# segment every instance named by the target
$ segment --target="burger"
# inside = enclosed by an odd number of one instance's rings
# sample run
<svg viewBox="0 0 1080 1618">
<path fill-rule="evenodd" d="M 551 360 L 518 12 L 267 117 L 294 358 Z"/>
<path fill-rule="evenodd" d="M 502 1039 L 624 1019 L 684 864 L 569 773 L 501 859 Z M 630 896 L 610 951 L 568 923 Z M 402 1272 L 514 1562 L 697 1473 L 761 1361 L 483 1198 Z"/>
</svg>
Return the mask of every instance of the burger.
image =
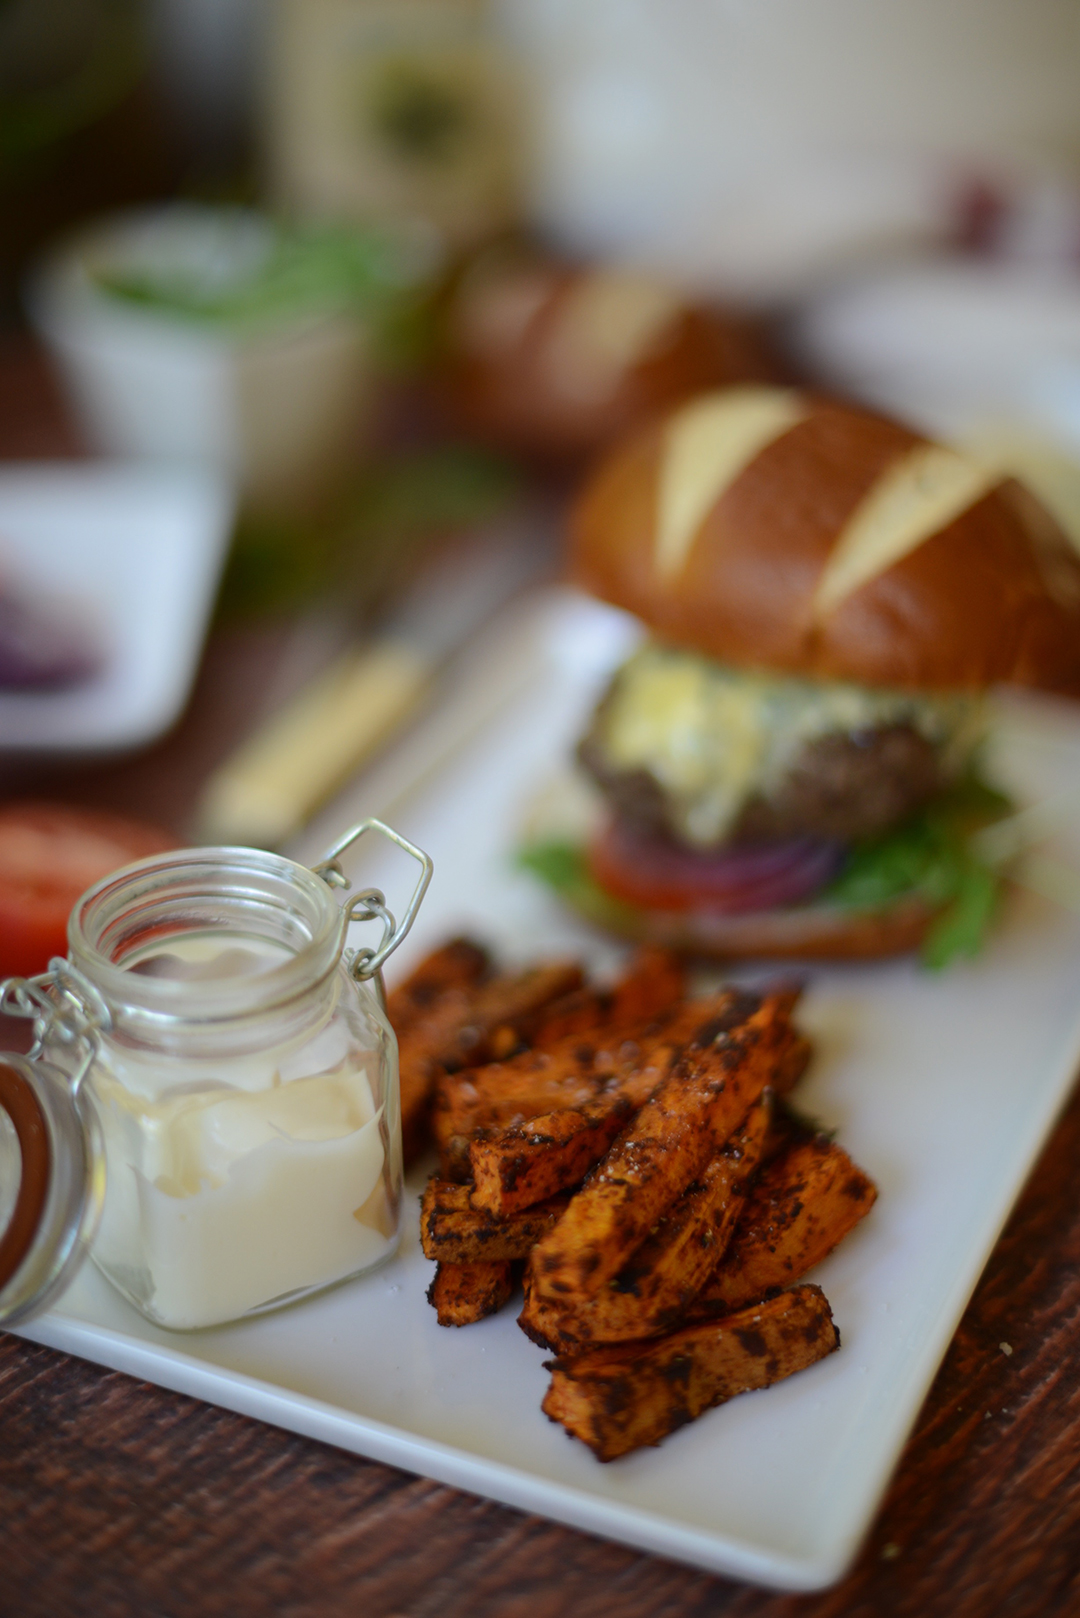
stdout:
<svg viewBox="0 0 1080 1618">
<path fill-rule="evenodd" d="M 571 462 L 598 451 L 647 418 L 708 387 L 773 376 L 773 366 L 754 327 L 742 317 L 695 304 L 656 278 L 624 267 L 572 264 L 523 241 L 510 239 L 483 249 L 461 268 L 446 291 L 440 313 L 436 386 L 444 414 L 455 430 L 486 445 L 549 463 Z"/>
<path fill-rule="evenodd" d="M 524 861 L 588 915 L 622 933 L 709 955 L 876 956 L 920 947 L 933 964 L 978 947 L 995 905 L 997 874 L 979 857 L 977 832 L 1009 805 L 979 774 L 989 689 L 1002 681 L 1080 696 L 1080 559 L 1050 514 L 1017 482 L 890 419 L 807 392 L 749 385 L 696 396 L 610 453 L 582 492 L 571 522 L 571 569 L 585 589 L 641 618 L 649 635 L 609 684 L 577 752 L 592 798 L 582 835 L 537 838 Z"/>
</svg>

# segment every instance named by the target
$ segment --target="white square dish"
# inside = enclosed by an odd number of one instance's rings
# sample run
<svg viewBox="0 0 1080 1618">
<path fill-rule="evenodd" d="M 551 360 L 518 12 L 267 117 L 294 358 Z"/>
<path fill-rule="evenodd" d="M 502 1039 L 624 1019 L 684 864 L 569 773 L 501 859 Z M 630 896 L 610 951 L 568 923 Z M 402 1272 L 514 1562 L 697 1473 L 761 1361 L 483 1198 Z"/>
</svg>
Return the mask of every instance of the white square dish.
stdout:
<svg viewBox="0 0 1080 1618">
<path fill-rule="evenodd" d="M 415 1200 L 399 1256 L 380 1272 L 280 1314 L 182 1337 L 149 1327 L 88 1267 L 57 1309 L 24 1330 L 34 1339 L 414 1471 L 703 1568 L 794 1590 L 818 1589 L 841 1576 L 858 1550 L 902 1445 L 1002 1224 L 1072 1083 L 1080 1053 L 1080 915 L 1016 891 L 980 959 L 932 976 L 910 960 L 811 969 L 801 1017 L 818 1053 L 798 1096 L 877 1181 L 881 1197 L 869 1218 L 817 1272 L 842 1333 L 841 1351 L 790 1380 L 712 1411 L 662 1444 L 605 1466 L 541 1415 L 545 1358 L 517 1329 L 513 1309 L 462 1332 L 440 1329 L 423 1295 L 432 1270 L 419 1251 Z M 572 949 L 600 968 L 617 958 L 616 946 L 576 921 L 512 863 L 526 802 L 571 746 L 604 679 L 636 633 L 623 617 L 567 592 L 548 591 L 523 601 L 476 645 L 423 723 L 321 818 L 293 852 L 309 861 L 360 812 L 382 814 L 433 855 L 437 875 L 395 975 L 452 931 L 474 930 L 510 960 Z M 1080 717 L 1066 706 L 1032 700 L 1003 708 L 997 746 L 998 774 L 1028 800 L 1080 789 Z M 383 855 L 361 855 L 355 873 L 384 887 L 392 907 L 409 875 Z M 1060 836 L 1059 854 L 1080 862 L 1080 835 Z M 731 975 L 750 982 L 767 974 L 752 966 Z"/>
<path fill-rule="evenodd" d="M 234 500 L 226 483 L 202 469 L 87 462 L 0 465 L 0 567 L 46 605 L 55 597 L 58 609 L 79 611 L 102 650 L 100 670 L 72 687 L 53 691 L 0 691 L 0 749 L 38 752 L 60 750 L 84 752 L 131 748 L 148 742 L 172 724 L 184 704 L 195 672 L 230 533 Z"/>
</svg>

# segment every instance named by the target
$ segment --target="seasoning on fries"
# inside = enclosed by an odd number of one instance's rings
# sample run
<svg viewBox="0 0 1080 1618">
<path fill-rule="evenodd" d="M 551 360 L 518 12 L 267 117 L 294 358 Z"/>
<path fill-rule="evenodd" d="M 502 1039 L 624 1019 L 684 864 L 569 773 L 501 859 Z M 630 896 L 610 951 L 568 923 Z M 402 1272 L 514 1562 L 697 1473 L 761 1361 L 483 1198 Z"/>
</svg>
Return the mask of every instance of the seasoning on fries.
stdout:
<svg viewBox="0 0 1080 1618">
<path fill-rule="evenodd" d="M 804 1285 L 716 1322 L 689 1327 L 650 1341 L 592 1350 L 573 1358 L 554 1360 L 551 1387 L 541 1406 L 547 1415 L 590 1446 L 601 1461 L 610 1461 L 636 1448 L 655 1444 L 711 1407 L 742 1393 L 769 1385 L 811 1365 L 839 1347 L 839 1337 L 825 1296 L 817 1286 Z"/>
<path fill-rule="evenodd" d="M 565 1196 L 537 1203 L 506 1219 L 497 1220 L 470 1205 L 470 1186 L 432 1179 L 428 1182 L 421 1203 L 421 1244 L 426 1257 L 443 1262 L 467 1263 L 488 1260 L 525 1260 L 536 1243 L 564 1213 L 568 1200 Z"/>
<path fill-rule="evenodd" d="M 641 950 L 611 990 L 587 984 L 576 963 L 551 962 L 522 973 L 494 974 L 480 947 L 458 939 L 427 959 L 389 1000 L 391 1019 L 400 1019 L 403 1069 L 410 1065 L 411 1151 L 432 1138 L 441 1166 L 424 1193 L 421 1214 L 422 1249 L 438 1266 L 428 1295 L 442 1325 L 471 1325 L 505 1306 L 521 1274 L 526 1300 L 518 1322 L 529 1337 L 557 1355 L 543 1410 L 607 1461 L 660 1440 L 713 1405 L 801 1370 L 840 1346 L 828 1303 L 816 1285 L 792 1286 L 841 1241 L 874 1204 L 875 1186 L 839 1146 L 797 1121 L 783 1100 L 806 1071 L 811 1046 L 792 1020 L 800 991 L 786 984 L 758 994 L 732 988 L 700 999 L 686 998 L 683 967 L 663 950 Z"/>
<path fill-rule="evenodd" d="M 446 1326 L 462 1326 L 475 1323 L 502 1308 L 509 1300 L 513 1291 L 513 1275 L 511 1262 L 486 1260 L 466 1263 L 439 1262 L 427 1299 L 436 1308 L 439 1324 Z"/>
<path fill-rule="evenodd" d="M 425 1148 L 428 1136 L 428 1117 L 436 1077 L 440 1072 L 491 1058 L 490 1042 L 510 1040 L 510 1049 L 526 1036 L 549 1005 L 580 987 L 583 975 L 578 963 L 557 961 L 521 972 L 485 976 L 486 954 L 472 946 L 474 954 L 462 947 L 469 941 L 458 940 L 450 947 L 468 968 L 438 987 L 422 1010 L 417 1009 L 417 979 L 439 980 L 431 968 L 432 956 L 388 1000 L 388 1014 L 396 1032 L 395 1003 L 411 1008 L 398 1039 L 403 1149 L 406 1166 Z"/>
<path fill-rule="evenodd" d="M 568 1351 L 576 1343 L 624 1341 L 653 1336 L 680 1323 L 726 1248 L 745 1203 L 747 1188 L 761 1160 L 772 1117 L 772 1092 L 768 1090 L 762 1100 L 752 1107 L 739 1131 L 709 1160 L 699 1175 L 639 1246 L 621 1271 L 582 1308 L 564 1307 L 541 1298 L 535 1287 L 528 1287 L 520 1323 L 527 1334 L 542 1345 Z"/>
<path fill-rule="evenodd" d="M 678 1065 L 666 1077 L 614 1145 L 554 1230 L 542 1241 L 532 1255 L 531 1270 L 536 1289 L 547 1298 L 592 1296 L 620 1269 L 660 1217 L 695 1178 L 713 1151 L 720 1147 L 767 1086 L 775 1070 L 774 1054 L 782 1045 L 791 998 L 786 994 L 759 1002 L 755 996 L 732 996 L 729 1009 L 700 1026 Z"/>
<path fill-rule="evenodd" d="M 582 1109 L 554 1112 L 491 1136 L 482 1131 L 470 1144 L 469 1152 L 474 1188 L 471 1194 L 473 1206 L 502 1219 L 580 1183 L 587 1171 L 602 1159 L 621 1130 L 631 1122 L 634 1110 L 625 1096 L 617 1093 L 610 1102 L 586 1104 Z"/>
<path fill-rule="evenodd" d="M 792 1282 L 826 1257 L 867 1213 L 878 1195 L 875 1185 L 837 1144 L 820 1136 L 795 1144 L 765 1167 L 753 1190 L 728 1251 L 694 1302 L 694 1314 L 725 1314 Z"/>
</svg>

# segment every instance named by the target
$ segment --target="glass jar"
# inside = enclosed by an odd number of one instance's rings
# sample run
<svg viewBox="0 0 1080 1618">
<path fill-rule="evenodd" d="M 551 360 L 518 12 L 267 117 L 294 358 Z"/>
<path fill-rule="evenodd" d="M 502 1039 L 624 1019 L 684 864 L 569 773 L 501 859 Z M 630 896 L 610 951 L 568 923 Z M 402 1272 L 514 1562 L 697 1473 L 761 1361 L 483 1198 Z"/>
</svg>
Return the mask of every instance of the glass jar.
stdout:
<svg viewBox="0 0 1080 1618">
<path fill-rule="evenodd" d="M 54 961 L 47 976 L 7 990 L 37 1022 L 38 1040 L 29 1062 L 5 1057 L 9 1086 L 22 1070 L 45 1118 L 54 1172 L 60 1143 L 47 1115 L 67 1097 L 82 1115 L 88 1201 L 102 1204 L 91 1255 L 108 1280 L 149 1319 L 171 1329 L 201 1328 L 280 1306 L 380 1265 L 397 1247 L 402 1176 L 396 1043 L 381 992 L 380 965 L 411 924 L 432 869 L 427 857 L 375 821 L 349 832 L 314 871 L 271 853 L 237 848 L 198 848 L 152 857 L 125 868 L 90 889 L 71 912 L 68 961 Z M 339 907 L 333 889 L 347 886 L 337 856 L 367 828 L 384 831 L 422 863 L 423 873 L 399 927 L 374 889 Z M 379 949 L 344 951 L 349 922 L 378 917 L 385 928 Z M 6 1106 L 8 1151 L 19 1119 Z M 19 1135 L 24 1178 L 33 1146 Z M 0 1268 L 0 1312 L 11 1289 Z M 91 1184 L 104 1163 L 104 1195 Z M 31 1312 L 16 1299 L 9 1320 Z M 84 1226 L 95 1220 L 84 1204 L 77 1215 Z M 89 1244 L 83 1228 L 71 1251 Z"/>
</svg>

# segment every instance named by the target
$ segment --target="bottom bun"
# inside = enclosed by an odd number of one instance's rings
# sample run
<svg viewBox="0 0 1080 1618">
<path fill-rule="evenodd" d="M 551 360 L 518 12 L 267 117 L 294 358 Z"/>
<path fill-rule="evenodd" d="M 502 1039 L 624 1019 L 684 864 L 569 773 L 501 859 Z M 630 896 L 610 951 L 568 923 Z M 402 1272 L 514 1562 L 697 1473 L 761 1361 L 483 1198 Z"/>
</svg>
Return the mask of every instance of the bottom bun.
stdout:
<svg viewBox="0 0 1080 1618">
<path fill-rule="evenodd" d="M 882 911 L 858 911 L 824 903 L 775 910 L 726 914 L 707 911 L 654 911 L 623 904 L 604 906 L 602 919 L 587 903 L 577 906 L 592 920 L 621 935 L 688 954 L 716 958 L 747 957 L 789 957 L 827 959 L 855 959 L 887 956 L 918 950 L 939 911 L 918 898 L 907 898 Z"/>
</svg>

